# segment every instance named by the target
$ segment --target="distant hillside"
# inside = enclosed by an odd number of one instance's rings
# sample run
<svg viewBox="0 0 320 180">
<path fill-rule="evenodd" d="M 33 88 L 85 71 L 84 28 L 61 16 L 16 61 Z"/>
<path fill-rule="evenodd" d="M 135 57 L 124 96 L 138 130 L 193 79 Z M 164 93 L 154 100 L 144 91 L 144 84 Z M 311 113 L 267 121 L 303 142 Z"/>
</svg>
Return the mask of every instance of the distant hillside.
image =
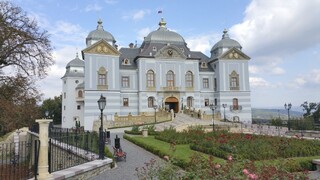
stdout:
<svg viewBox="0 0 320 180">
<path fill-rule="evenodd" d="M 268 109 L 252 108 L 252 118 L 255 119 L 269 119 L 281 117 L 279 118 L 283 119 L 287 119 L 288 117 L 287 110 L 283 109 Z M 290 110 L 290 117 L 295 117 L 293 118 L 302 117 L 303 113 L 302 112 L 294 111 Z"/>
</svg>

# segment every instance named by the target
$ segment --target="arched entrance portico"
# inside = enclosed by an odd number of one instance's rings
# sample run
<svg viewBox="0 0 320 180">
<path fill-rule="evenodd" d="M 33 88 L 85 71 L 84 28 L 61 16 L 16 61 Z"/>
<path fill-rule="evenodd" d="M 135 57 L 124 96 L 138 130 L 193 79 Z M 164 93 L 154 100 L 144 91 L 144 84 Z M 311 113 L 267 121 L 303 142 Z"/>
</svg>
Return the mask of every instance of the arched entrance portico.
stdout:
<svg viewBox="0 0 320 180">
<path fill-rule="evenodd" d="M 175 97 L 169 97 L 165 99 L 165 105 L 166 109 L 171 110 L 172 108 L 174 112 L 177 113 L 179 112 L 179 102 L 177 98 Z"/>
</svg>

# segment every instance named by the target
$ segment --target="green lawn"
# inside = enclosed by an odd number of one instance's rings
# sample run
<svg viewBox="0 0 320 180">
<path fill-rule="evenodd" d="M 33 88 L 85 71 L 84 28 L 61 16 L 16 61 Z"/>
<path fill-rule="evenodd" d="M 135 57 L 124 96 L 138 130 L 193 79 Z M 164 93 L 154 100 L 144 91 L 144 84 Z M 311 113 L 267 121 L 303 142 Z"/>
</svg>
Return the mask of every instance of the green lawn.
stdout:
<svg viewBox="0 0 320 180">
<path fill-rule="evenodd" d="M 153 148 L 154 149 L 158 150 L 163 154 L 165 154 L 172 158 L 172 157 L 183 161 L 188 162 L 190 161 L 190 157 L 195 153 L 199 153 L 206 159 L 208 159 L 208 155 L 206 154 L 191 150 L 188 144 L 180 145 L 176 145 L 175 147 L 175 151 L 172 150 L 172 148 L 170 148 L 170 144 L 166 142 L 155 139 L 154 136 L 143 137 L 141 136 L 131 136 L 130 139 L 132 138 L 132 139 L 140 144 L 140 143 L 148 146 Z M 226 161 L 223 159 L 214 157 L 214 162 L 219 163 L 223 163 Z"/>
</svg>

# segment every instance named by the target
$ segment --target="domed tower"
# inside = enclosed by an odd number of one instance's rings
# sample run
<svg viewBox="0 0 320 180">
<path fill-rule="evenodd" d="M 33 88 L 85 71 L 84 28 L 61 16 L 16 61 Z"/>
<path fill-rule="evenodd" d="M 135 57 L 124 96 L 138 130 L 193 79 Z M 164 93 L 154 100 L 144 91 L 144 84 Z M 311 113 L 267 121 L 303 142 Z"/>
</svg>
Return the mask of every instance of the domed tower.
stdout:
<svg viewBox="0 0 320 180">
<path fill-rule="evenodd" d="M 76 122 L 81 124 L 79 125 L 83 125 L 83 113 L 84 109 L 83 98 L 84 93 L 83 92 L 83 86 L 82 88 L 84 81 L 84 61 L 80 59 L 79 60 L 78 54 L 77 54 L 75 59 L 71 60 L 67 65 L 66 67 L 66 71 L 63 77 L 61 78 L 63 82 L 62 89 L 63 89 L 62 96 L 62 127 L 67 128 L 75 127 L 76 123 Z"/>
<path fill-rule="evenodd" d="M 87 47 L 88 47 L 102 39 L 103 39 L 109 43 L 111 45 L 115 47 L 115 45 L 116 41 L 112 34 L 107 31 L 106 32 L 103 28 L 101 19 L 99 19 L 97 23 L 98 23 L 97 28 L 96 30 L 91 31 L 88 35 L 86 39 L 86 43 Z"/>
<path fill-rule="evenodd" d="M 166 23 L 163 18 L 161 18 L 158 29 L 149 33 L 144 39 L 144 40 L 140 48 L 140 56 L 147 56 L 151 57 L 156 55 L 156 53 L 162 53 L 164 52 L 160 49 L 164 50 L 170 47 L 172 49 L 176 50 L 176 52 L 182 56 L 182 58 L 190 57 L 191 53 L 183 37 L 179 34 L 175 32 L 168 30 L 166 26 Z"/>
<path fill-rule="evenodd" d="M 239 42 L 230 38 L 227 29 L 223 31 L 222 39 L 213 46 L 211 50 L 211 56 L 210 61 L 211 65 L 215 72 L 214 79 L 215 99 L 215 103 L 219 108 L 222 115 L 223 119 L 227 119 L 231 121 L 237 121 L 251 123 L 251 112 L 250 93 L 249 80 L 248 61 L 250 58 L 246 54 L 242 52 L 242 47 Z"/>
<path fill-rule="evenodd" d="M 94 123 L 99 122 L 99 117 L 96 115 L 100 112 L 97 106 L 97 101 L 102 94 L 107 99 L 107 103 L 103 114 L 111 114 L 115 112 L 119 112 L 120 97 L 119 78 L 119 59 L 120 53 L 117 49 L 115 43 L 116 41 L 113 35 L 103 29 L 101 20 L 99 19 L 97 29 L 89 33 L 86 39 L 87 47 L 82 50 L 82 55 L 85 62 L 84 90 L 85 94 L 84 105 L 84 130 L 92 130 Z"/>
<path fill-rule="evenodd" d="M 194 97 L 199 97 L 200 86 L 197 82 L 197 77 L 199 77 L 199 60 L 202 59 L 198 57 L 195 52 L 190 51 L 183 37 L 179 34 L 170 30 L 166 27 L 167 24 L 163 18 L 161 18 L 158 29 L 151 32 L 145 37 L 134 62 L 137 64 L 138 72 L 139 86 L 138 85 L 139 97 L 139 108 L 138 112 L 154 113 L 154 109 L 150 107 L 157 105 L 167 109 L 168 110 L 172 109 L 176 113 L 180 112 L 183 106 L 188 104 L 193 107 L 200 107 L 201 100 Z M 190 102 L 192 101 L 196 102 L 197 104 Z"/>
</svg>

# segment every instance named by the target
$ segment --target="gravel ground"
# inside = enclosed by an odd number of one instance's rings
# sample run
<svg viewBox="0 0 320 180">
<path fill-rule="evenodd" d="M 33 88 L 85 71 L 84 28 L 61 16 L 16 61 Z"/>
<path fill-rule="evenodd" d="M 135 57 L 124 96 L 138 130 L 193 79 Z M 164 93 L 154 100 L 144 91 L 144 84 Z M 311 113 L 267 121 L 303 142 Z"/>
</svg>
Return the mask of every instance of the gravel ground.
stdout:
<svg viewBox="0 0 320 180">
<path fill-rule="evenodd" d="M 134 180 L 138 179 L 136 175 L 134 174 L 136 173 L 135 169 L 138 167 L 143 167 L 145 162 L 149 162 L 152 158 L 158 161 L 162 161 L 159 157 L 143 149 L 128 141 L 123 139 L 123 129 L 118 129 L 114 130 L 111 130 L 111 141 L 112 139 L 111 145 L 108 146 L 112 153 L 113 151 L 112 146 L 114 146 L 114 139 L 117 134 L 120 139 L 120 143 L 123 150 L 127 153 L 127 157 L 126 161 L 122 160 L 118 161 L 117 163 L 117 167 L 95 177 L 91 178 L 93 180 Z"/>
</svg>

